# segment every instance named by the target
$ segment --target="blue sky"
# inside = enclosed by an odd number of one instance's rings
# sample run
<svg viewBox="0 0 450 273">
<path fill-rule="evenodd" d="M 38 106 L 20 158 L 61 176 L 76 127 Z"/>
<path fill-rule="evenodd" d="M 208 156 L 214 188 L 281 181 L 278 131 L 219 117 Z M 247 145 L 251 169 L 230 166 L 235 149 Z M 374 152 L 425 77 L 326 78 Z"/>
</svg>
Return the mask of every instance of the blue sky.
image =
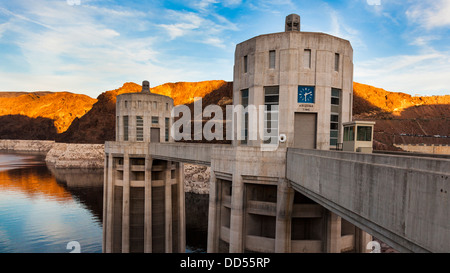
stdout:
<svg viewBox="0 0 450 273">
<path fill-rule="evenodd" d="M 234 45 L 257 35 L 284 31 L 285 16 L 291 13 L 300 14 L 302 31 L 323 32 L 347 39 L 351 42 L 354 50 L 354 80 L 392 91 L 399 91 L 415 95 L 441 95 L 450 94 L 450 0 L 350 0 L 346 1 L 304 0 L 231 0 L 161 1 L 77 0 L 0 0 L 0 91 L 36 91 L 41 90 L 60 91 L 64 90 L 96 97 L 103 91 L 119 88 L 125 82 L 141 83 L 145 78 L 154 86 L 168 82 L 187 81 L 220 80 L 233 81 Z"/>
</svg>

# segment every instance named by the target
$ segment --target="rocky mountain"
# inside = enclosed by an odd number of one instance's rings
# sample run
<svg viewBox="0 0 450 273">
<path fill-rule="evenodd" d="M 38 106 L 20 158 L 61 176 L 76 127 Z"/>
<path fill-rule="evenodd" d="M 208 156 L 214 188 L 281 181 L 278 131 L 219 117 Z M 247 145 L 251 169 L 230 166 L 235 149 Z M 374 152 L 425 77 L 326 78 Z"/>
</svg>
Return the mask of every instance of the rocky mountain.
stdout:
<svg viewBox="0 0 450 273">
<path fill-rule="evenodd" d="M 75 94 L 67 92 L 34 92 L 30 93 L 24 92 L 0 92 L 0 132 L 0 138 L 5 139 L 54 139 L 57 134 L 66 131 L 75 119 L 84 115 L 91 109 L 96 100 L 84 95 Z"/>
<path fill-rule="evenodd" d="M 122 93 L 141 92 L 141 85 L 134 83 L 125 83 L 122 87 L 101 93 L 96 99 L 64 92 L 53 93 L 49 92 L 38 92 L 32 93 L 20 92 L 0 92 L 0 124 L 5 125 L 0 127 L 0 138 L 28 139 L 55 139 L 59 142 L 76 143 L 102 143 L 115 139 L 115 109 L 116 97 Z M 442 96 L 417 97 L 402 93 L 390 92 L 383 89 L 354 82 L 353 110 L 354 120 L 369 120 L 376 121 L 374 140 L 375 149 L 382 150 L 395 150 L 394 144 L 413 144 L 418 143 L 441 144 L 450 144 L 450 139 L 442 136 L 450 136 L 450 95 Z M 222 107 L 224 114 L 226 105 L 232 104 L 232 94 L 233 86 L 232 82 L 220 81 L 205 81 L 203 82 L 188 82 L 168 83 L 151 88 L 151 92 L 173 97 L 175 105 L 186 104 L 193 110 L 194 97 L 202 97 L 203 107 L 213 103 Z"/>
<path fill-rule="evenodd" d="M 374 129 L 374 147 L 378 150 L 396 150 L 392 144 L 450 144 L 450 127 L 450 95 L 442 96 L 428 96 L 424 97 L 412 96 L 404 93 L 390 92 L 383 89 L 358 83 L 354 83 L 353 116 L 353 120 L 368 120 L 377 122 Z"/>
</svg>

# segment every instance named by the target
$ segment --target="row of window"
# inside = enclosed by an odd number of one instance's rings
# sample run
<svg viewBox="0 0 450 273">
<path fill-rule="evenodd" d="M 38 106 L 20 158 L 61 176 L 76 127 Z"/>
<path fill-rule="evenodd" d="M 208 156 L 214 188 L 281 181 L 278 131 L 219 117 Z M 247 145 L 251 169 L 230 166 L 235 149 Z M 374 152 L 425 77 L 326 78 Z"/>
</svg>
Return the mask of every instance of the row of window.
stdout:
<svg viewBox="0 0 450 273">
<path fill-rule="evenodd" d="M 141 116 L 136 116 L 136 141 L 144 141 L 144 118 Z M 128 141 L 129 139 L 129 116 L 123 116 L 123 131 L 124 141 Z M 169 140 L 169 134 L 170 118 L 165 118 L 165 141 L 168 142 Z M 157 125 L 159 124 L 159 117 L 157 116 L 152 116 L 151 119 L 151 123 Z M 119 122 L 119 117 L 117 117 L 117 122 Z"/>
<path fill-rule="evenodd" d="M 338 142 L 339 131 L 340 105 L 341 90 L 340 89 L 332 88 L 331 93 L 331 107 L 330 128 L 330 146 L 336 146 Z"/>
<path fill-rule="evenodd" d="M 303 59 L 303 67 L 305 68 L 309 68 L 310 70 L 312 62 L 311 59 L 312 54 L 311 53 L 311 49 L 306 49 L 304 50 Z M 276 51 L 274 50 L 270 50 L 269 53 L 269 69 L 275 69 L 276 65 Z M 335 53 L 334 69 L 337 73 L 339 71 L 340 55 L 339 53 Z M 243 63 L 244 73 L 248 73 L 248 57 L 247 55 L 243 57 Z"/>
<path fill-rule="evenodd" d="M 279 86 L 270 86 L 268 87 L 264 87 L 264 102 L 265 106 L 264 117 L 264 143 L 267 144 L 273 143 L 277 143 L 278 137 L 278 120 L 279 90 Z M 241 138 L 242 136 L 241 144 L 247 144 L 248 138 L 249 119 L 249 115 L 247 111 L 243 113 L 242 121 L 243 125 L 241 131 Z M 249 93 L 248 89 L 243 89 L 245 90 L 241 90 L 241 103 L 244 108 L 248 107 L 249 99 Z"/>
<path fill-rule="evenodd" d="M 357 141 L 371 141 L 372 139 L 372 127 L 368 126 L 357 126 L 357 133 L 356 137 Z M 350 127 L 345 127 L 344 132 L 344 141 L 354 141 L 355 139 L 355 126 L 348 126 Z"/>
<path fill-rule="evenodd" d="M 159 110 L 158 109 L 158 104 L 160 104 L 156 101 L 150 102 L 144 101 L 143 103 L 141 100 L 137 100 L 135 106 L 135 107 L 139 108 L 144 107 L 147 109 Z M 126 99 L 124 102 L 124 107 L 127 109 L 129 106 L 132 107 L 131 104 L 133 102 L 128 102 Z M 165 106 L 167 112 L 169 109 L 169 103 L 166 103 Z"/>
</svg>

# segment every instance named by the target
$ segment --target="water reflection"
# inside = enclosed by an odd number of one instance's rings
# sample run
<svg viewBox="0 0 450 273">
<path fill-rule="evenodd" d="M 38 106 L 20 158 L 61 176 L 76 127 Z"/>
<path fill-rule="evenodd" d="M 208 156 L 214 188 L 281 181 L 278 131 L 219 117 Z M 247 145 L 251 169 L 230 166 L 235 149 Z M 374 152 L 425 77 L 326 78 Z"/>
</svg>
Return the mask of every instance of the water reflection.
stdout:
<svg viewBox="0 0 450 273">
<path fill-rule="evenodd" d="M 101 214 L 102 187 L 74 187 L 74 191 L 61 180 L 57 179 L 46 166 L 43 157 L 38 155 L 31 155 L 4 153 L 0 153 L 0 253 L 16 252 L 23 253 L 37 253 L 41 252 L 62 253 L 70 252 L 66 248 L 68 242 L 76 240 L 81 244 L 81 251 L 86 253 L 91 252 L 101 252 L 102 236 Z M 90 199 L 100 201 L 100 207 L 90 204 Z M 102 176 L 96 177 L 89 176 L 85 179 L 102 180 Z M 76 194 L 77 190 L 82 193 Z"/>
<path fill-rule="evenodd" d="M 65 248 L 70 241 L 79 241 L 82 253 L 100 253 L 102 249 L 103 184 L 103 169 L 95 170 L 71 169 L 58 169 L 45 165 L 45 156 L 34 154 L 10 153 L 0 152 L 0 253 L 67 253 L 71 251 Z M 209 196 L 186 193 L 186 238 L 187 252 L 205 252 L 207 241 L 208 209 Z"/>
<path fill-rule="evenodd" d="M 103 212 L 103 169 L 57 169 L 49 165 L 48 168 L 55 178 L 59 185 L 62 185 L 70 192 L 71 196 L 85 206 L 102 222 Z"/>
</svg>

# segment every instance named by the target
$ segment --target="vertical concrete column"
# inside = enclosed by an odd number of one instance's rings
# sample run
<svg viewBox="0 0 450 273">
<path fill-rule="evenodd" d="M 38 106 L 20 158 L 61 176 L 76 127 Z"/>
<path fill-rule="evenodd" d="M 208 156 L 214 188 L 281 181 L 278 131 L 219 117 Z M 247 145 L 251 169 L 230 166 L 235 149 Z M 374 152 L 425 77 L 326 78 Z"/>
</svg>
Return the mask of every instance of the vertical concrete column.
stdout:
<svg viewBox="0 0 450 273">
<path fill-rule="evenodd" d="M 123 201 L 122 224 L 122 253 L 129 253 L 129 239 L 130 231 L 129 233 L 130 213 L 130 162 L 128 153 L 124 153 L 123 176 Z"/>
<path fill-rule="evenodd" d="M 178 200 L 179 208 L 179 223 L 178 228 L 179 228 L 178 232 L 179 236 L 179 248 L 178 252 L 182 253 L 186 252 L 186 225 L 185 214 L 186 216 L 185 207 L 185 202 L 184 179 L 184 164 L 180 162 L 176 164 L 175 176 L 177 183 L 177 187 L 179 194 L 178 193 L 179 202 Z"/>
<path fill-rule="evenodd" d="M 147 155 L 145 161 L 145 179 L 144 183 L 145 191 L 144 196 L 145 194 L 144 209 L 144 253 L 151 253 L 152 251 L 152 193 L 152 169 L 153 159 Z"/>
<path fill-rule="evenodd" d="M 172 163 L 171 161 L 167 161 L 165 165 L 164 175 L 165 199 L 165 252 L 168 253 L 172 253 L 172 197 L 172 192 L 171 167 Z"/>
<path fill-rule="evenodd" d="M 275 246 L 275 253 L 287 253 L 291 252 L 291 224 L 293 204 L 294 193 L 293 189 L 288 187 L 287 179 L 279 179 L 277 191 L 277 206 L 276 223 Z"/>
<path fill-rule="evenodd" d="M 244 243 L 243 245 L 244 236 L 244 185 L 242 177 L 240 173 L 235 171 L 232 176 L 232 187 L 231 206 L 230 229 L 230 238 L 229 249 L 230 253 L 244 253 Z"/>
<path fill-rule="evenodd" d="M 373 239 L 372 235 L 369 234 L 361 229 L 357 227 L 355 227 L 355 252 L 360 253 L 368 253 L 371 251 L 367 249 L 367 247 L 368 243 L 372 241 Z"/>
<path fill-rule="evenodd" d="M 220 228 L 220 213 L 219 209 L 221 196 L 219 190 L 218 184 L 216 179 L 215 172 L 211 166 L 210 173 L 209 205 L 208 220 L 208 226 L 207 249 L 207 253 L 217 253 L 218 251 L 219 236 Z"/>
<path fill-rule="evenodd" d="M 104 242 L 103 246 L 104 246 L 103 252 L 110 253 L 112 252 L 113 230 L 112 231 L 113 223 L 113 214 L 114 216 L 113 210 L 114 194 L 115 172 L 113 160 L 113 156 L 114 155 L 110 154 L 104 159 L 108 161 L 107 176 L 105 176 L 104 185 L 104 200 L 106 203 L 103 208 L 104 222 L 103 228 L 104 232 Z"/>
<path fill-rule="evenodd" d="M 329 253 L 340 253 L 341 251 L 341 217 L 335 214 L 330 211 L 328 211 L 326 218 L 327 226 L 325 238 L 326 240 L 326 252 Z"/>
</svg>

